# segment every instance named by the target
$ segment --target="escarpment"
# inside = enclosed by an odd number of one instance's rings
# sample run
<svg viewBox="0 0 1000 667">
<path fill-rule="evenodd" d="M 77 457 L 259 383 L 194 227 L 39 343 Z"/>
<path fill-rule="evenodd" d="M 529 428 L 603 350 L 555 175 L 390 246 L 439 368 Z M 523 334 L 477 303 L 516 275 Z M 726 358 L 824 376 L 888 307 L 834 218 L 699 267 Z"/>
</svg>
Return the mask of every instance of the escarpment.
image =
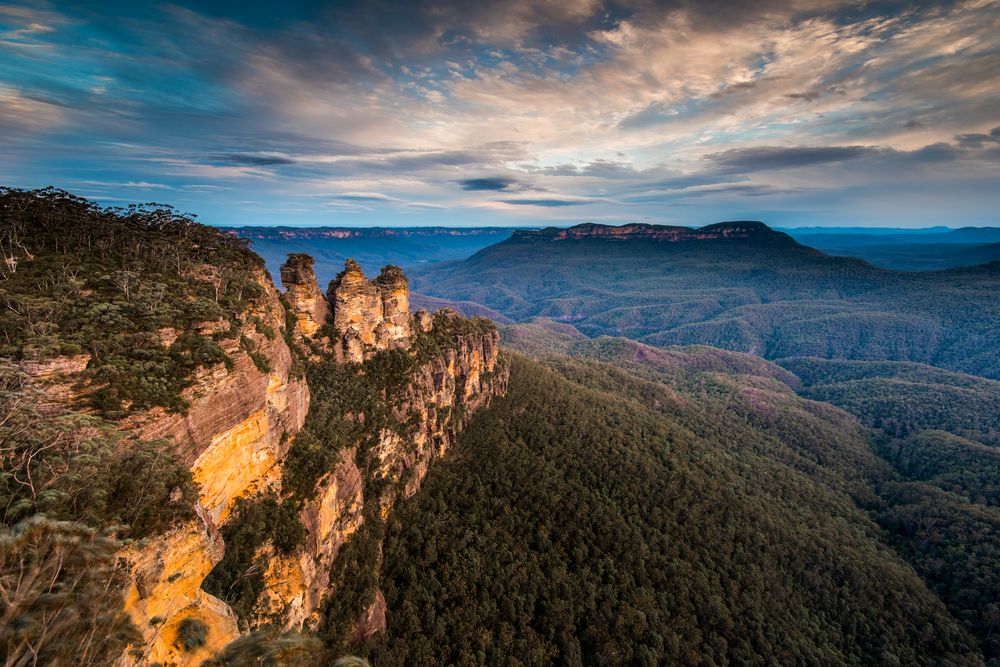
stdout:
<svg viewBox="0 0 1000 667">
<path fill-rule="evenodd" d="M 190 470 L 199 494 L 195 517 L 167 532 L 130 545 L 121 554 L 129 572 L 125 608 L 143 638 L 121 657 L 118 663 L 195 665 L 241 634 L 264 625 L 323 631 L 339 640 L 360 641 L 381 630 L 387 612 L 377 583 L 380 560 L 377 535 L 396 498 L 416 492 L 433 459 L 445 454 L 468 415 L 506 389 L 506 371 L 499 359 L 499 334 L 487 320 L 467 320 L 450 311 L 410 314 L 407 278 L 392 266 L 370 282 L 352 261 L 331 287 L 328 302 L 316 283 L 311 258 L 294 254 L 280 272 L 286 291 L 280 296 L 262 272 L 257 277 L 262 296 L 233 319 L 196 323 L 199 331 L 219 337 L 228 362 L 198 368 L 183 396 L 188 408 L 180 412 L 156 408 L 128 416 L 120 426 L 146 439 L 166 438 Z M 183 639 L 192 627 L 205 631 L 205 641 L 192 648 Z M 363 590 L 351 585 L 354 580 L 377 582 Z"/>
<path fill-rule="evenodd" d="M 287 290 L 281 295 L 262 269 L 251 271 L 252 294 L 236 313 L 157 329 L 152 345 L 172 352 L 189 338 L 211 348 L 213 355 L 195 367 L 179 396 L 181 410 L 157 406 L 131 411 L 107 422 L 109 428 L 143 443 L 163 443 L 158 451 L 188 473 L 190 487 L 167 489 L 163 501 L 178 519 L 121 544 L 115 558 L 122 572 L 121 593 L 124 611 L 136 631 L 116 660 L 116 665 L 198 665 L 244 633 L 264 626 L 318 632 L 333 645 L 363 641 L 381 630 L 389 613 L 378 585 L 382 525 L 397 499 L 416 493 L 433 460 L 445 454 L 470 414 L 506 390 L 507 373 L 499 354 L 499 335 L 490 321 L 465 319 L 450 311 L 409 313 L 407 278 L 398 269 L 388 268 L 373 282 L 350 275 L 331 291 L 335 303 L 327 302 L 310 271 L 311 259 L 298 255 L 282 273 Z M 79 409 L 101 387 L 89 374 L 94 358 L 84 353 L 23 360 L 18 366 L 25 381 L 38 388 L 38 408 L 49 412 Z M 153 475 L 163 468 L 153 460 Z"/>
<path fill-rule="evenodd" d="M 317 285 L 311 257 L 292 254 L 281 271 L 282 294 L 246 242 L 159 206 L 106 210 L 61 191 L 0 191 L 0 222 L 18 238 L 0 288 L 0 501 L 4 557 L 16 553 L 13 575 L 5 562 L 3 589 L 17 591 L 7 608 L 18 626 L 0 637 L 11 664 L 200 665 L 242 634 L 261 627 L 317 631 L 331 648 L 373 636 L 393 612 L 379 591 L 383 524 L 397 499 L 416 492 L 432 461 L 446 452 L 472 412 L 506 390 L 507 375 L 492 322 L 445 313 L 410 313 L 408 280 L 399 268 L 387 267 L 372 281 L 351 261 L 325 295 Z"/>
<path fill-rule="evenodd" d="M 432 460 L 445 453 L 469 415 L 506 390 L 507 372 L 499 356 L 499 335 L 490 321 L 465 319 L 450 311 L 410 314 L 406 277 L 397 268 L 387 267 L 375 281 L 368 281 L 354 262 L 348 262 L 344 272 L 329 286 L 332 327 L 293 344 L 300 356 L 324 347 L 326 354 L 314 355 L 305 369 L 312 395 L 312 410 L 289 452 L 278 483 L 243 497 L 231 523 L 221 528 L 228 552 L 205 583 L 205 588 L 227 600 L 238 615 L 241 629 L 249 630 L 265 625 L 297 630 L 316 630 L 332 642 L 359 641 L 381 630 L 386 613 L 377 584 L 380 561 L 381 526 L 397 498 L 416 492 Z M 273 527 L 270 533 L 245 529 L 256 522 Z"/>
<path fill-rule="evenodd" d="M 120 664 L 196 664 L 239 635 L 235 618 L 227 604 L 201 589 L 202 582 L 226 551 L 218 529 L 226 520 L 237 497 L 274 483 L 293 438 L 303 425 L 309 404 L 309 390 L 304 379 L 292 372 L 292 352 L 279 333 L 285 326 L 286 312 L 266 273 L 256 275 L 262 296 L 233 320 L 202 323 L 201 330 L 225 330 L 232 336 L 221 341 L 229 362 L 197 369 L 193 384 L 183 392 L 189 408 L 181 414 L 157 408 L 127 418 L 121 425 L 145 439 L 167 438 L 182 461 L 189 466 L 199 494 L 195 518 L 165 534 L 154 536 L 130 546 L 121 554 L 129 565 L 129 583 L 125 592 L 126 610 L 144 638 L 122 657 Z M 184 627 L 204 627 L 206 642 L 192 650 L 186 650 L 179 639 Z"/>
</svg>

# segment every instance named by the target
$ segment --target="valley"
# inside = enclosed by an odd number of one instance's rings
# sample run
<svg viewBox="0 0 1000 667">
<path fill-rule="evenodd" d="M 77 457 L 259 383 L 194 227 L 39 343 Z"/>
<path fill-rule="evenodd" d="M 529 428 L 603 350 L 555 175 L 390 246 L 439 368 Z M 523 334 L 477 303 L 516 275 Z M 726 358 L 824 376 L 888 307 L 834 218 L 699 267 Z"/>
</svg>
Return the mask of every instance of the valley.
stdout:
<svg viewBox="0 0 1000 667">
<path fill-rule="evenodd" d="M 521 231 L 463 259 L 409 272 L 387 265 L 376 274 L 348 258 L 324 290 L 312 255 L 291 252 L 275 273 L 239 239 L 163 209 L 107 210 L 62 191 L 4 192 L 0 212 L 25 250 L 3 284 L 1 317 L 4 536 L 0 584 L 7 591 L 27 567 L 50 572 L 50 580 L 20 589 L 11 606 L 20 624 L 0 626 L 7 655 L 39 654 L 54 664 L 82 655 L 84 664 L 243 665 L 268 655 L 274 664 L 323 665 L 347 654 L 378 665 L 520 664 L 764 664 L 763 657 L 802 664 L 993 665 L 1000 657 L 1000 547 L 997 348 L 990 334 L 997 314 L 995 266 L 918 274 L 890 272 L 859 260 L 830 257 L 758 222 L 721 223 L 697 229 L 643 225 Z M 55 625 L 51 605 L 88 611 Z"/>
</svg>

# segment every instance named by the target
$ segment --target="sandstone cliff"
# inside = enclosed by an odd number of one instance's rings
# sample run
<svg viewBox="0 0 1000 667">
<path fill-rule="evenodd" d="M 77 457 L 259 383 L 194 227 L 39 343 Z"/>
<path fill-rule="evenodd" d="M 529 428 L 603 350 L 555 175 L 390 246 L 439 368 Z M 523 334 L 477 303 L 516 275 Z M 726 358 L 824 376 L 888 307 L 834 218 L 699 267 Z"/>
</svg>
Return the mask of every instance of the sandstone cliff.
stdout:
<svg viewBox="0 0 1000 667">
<path fill-rule="evenodd" d="M 383 521 L 397 498 L 416 492 L 433 459 L 445 453 L 470 414 L 506 389 L 506 371 L 498 362 L 499 336 L 489 322 L 467 320 L 452 312 L 410 314 L 408 281 L 400 270 L 390 266 L 370 282 L 353 261 L 330 287 L 328 303 L 316 284 L 310 257 L 293 255 L 282 269 L 283 298 L 262 272 L 258 279 L 264 295 L 236 319 L 199 323 L 202 333 L 219 335 L 231 363 L 200 369 L 184 396 L 189 408 L 182 414 L 154 409 L 127 418 L 121 426 L 145 438 L 167 438 L 190 468 L 200 494 L 195 520 L 133 545 L 121 553 L 130 571 L 125 607 L 144 639 L 119 659 L 120 665 L 153 664 L 195 665 L 244 632 L 265 624 L 294 629 L 314 629 L 325 623 L 321 609 L 345 586 L 338 556 L 361 528 Z M 252 504 L 265 496 L 293 509 L 303 537 L 290 552 L 266 537 L 252 551 L 247 571 L 260 573 L 256 600 L 233 609 L 228 587 L 206 592 L 219 567 L 246 566 L 238 545 L 225 543 L 244 516 L 233 511 L 237 502 Z M 300 435 L 327 452 L 333 463 L 293 491 L 287 487 L 290 474 L 287 463 Z M 387 611 L 377 588 L 364 591 L 363 604 L 346 605 L 351 640 L 359 641 L 381 630 Z M 345 436 L 331 442 L 306 418 L 312 402 L 319 401 L 319 410 L 333 411 L 325 394 L 343 392 L 353 407 L 338 414 Z M 208 632 L 203 646 L 184 648 L 182 629 L 196 623 Z M 377 579 L 379 550 L 361 566 Z M 168 341 L 178 333 L 169 331 L 162 334 Z"/>
<path fill-rule="evenodd" d="M 328 289 L 328 298 L 333 307 L 333 323 L 337 338 L 335 344 L 340 346 L 345 360 L 352 362 L 362 362 L 381 350 L 393 348 L 404 349 L 409 346 L 411 330 L 409 307 L 409 287 L 407 279 L 399 267 L 386 266 L 375 280 L 369 281 L 358 264 L 352 260 L 348 260 L 343 271 L 332 281 Z"/>
<path fill-rule="evenodd" d="M 194 384 L 184 392 L 189 405 L 184 415 L 156 409 L 129 418 L 121 425 L 145 438 L 168 438 L 189 465 L 199 489 L 198 519 L 164 534 L 133 545 L 122 554 L 131 566 L 130 584 L 126 592 L 126 608 L 145 640 L 122 657 L 121 664 L 195 664 L 238 636 L 235 617 L 226 604 L 202 590 L 202 581 L 222 557 L 225 548 L 218 531 L 237 497 L 270 483 L 295 434 L 301 427 L 309 406 L 309 391 L 304 379 L 292 377 L 292 352 L 278 332 L 285 326 L 285 310 L 266 275 L 262 273 L 257 277 L 264 296 L 256 301 L 251 310 L 238 316 L 239 335 L 223 341 L 232 368 L 222 364 L 200 370 Z M 199 650 L 184 652 L 177 644 L 178 629 L 185 619 L 193 619 L 207 626 L 207 642 Z M 234 325 L 227 321 L 203 323 L 203 331 L 226 329 Z"/>
<path fill-rule="evenodd" d="M 287 298 L 295 315 L 297 332 L 304 336 L 314 336 L 319 328 L 326 324 L 329 311 L 329 305 L 318 286 L 314 270 L 314 259 L 306 254 L 291 254 L 280 270 L 280 277 Z"/>
<path fill-rule="evenodd" d="M 293 448 L 281 479 L 245 499 L 245 509 L 222 532 L 246 543 L 228 552 L 205 586 L 228 599 L 239 612 L 240 628 L 247 630 L 266 625 L 308 631 L 332 622 L 323 616 L 324 603 L 343 589 L 344 564 L 338 561 L 345 543 L 373 545 L 369 532 L 386 517 L 396 499 L 416 492 L 433 459 L 445 453 L 469 415 L 506 389 L 507 373 L 499 361 L 499 336 L 492 322 L 462 318 L 452 311 L 410 313 L 407 278 L 397 267 L 387 267 L 371 282 L 351 260 L 330 287 L 332 336 L 317 331 L 294 345 L 304 355 L 323 347 L 327 355 L 313 355 L 306 372 L 313 390 L 314 412 Z M 340 619 L 356 642 L 380 630 L 386 614 L 378 588 L 342 594 L 351 600 Z M 272 535 L 263 540 L 241 535 L 240 521 L 252 521 L 266 513 L 292 511 L 305 534 L 289 548 L 287 539 Z M 352 560 L 348 572 L 354 579 L 377 579 L 380 556 L 378 548 L 364 558 Z M 245 572 L 263 573 L 254 585 L 238 578 Z M 310 286 L 295 282 L 297 293 L 313 293 Z"/>
</svg>

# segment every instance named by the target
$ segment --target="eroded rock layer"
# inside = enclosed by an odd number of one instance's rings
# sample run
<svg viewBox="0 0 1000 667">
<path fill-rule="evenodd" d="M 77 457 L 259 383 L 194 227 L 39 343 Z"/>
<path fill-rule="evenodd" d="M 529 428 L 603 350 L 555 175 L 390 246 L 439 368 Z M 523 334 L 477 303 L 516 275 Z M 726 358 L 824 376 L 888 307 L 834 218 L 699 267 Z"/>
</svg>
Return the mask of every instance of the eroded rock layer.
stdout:
<svg viewBox="0 0 1000 667">
<path fill-rule="evenodd" d="M 270 483 L 308 411 L 309 391 L 304 379 L 292 376 L 292 353 L 279 332 L 284 328 L 285 310 L 267 275 L 257 276 L 263 295 L 249 312 L 240 313 L 234 322 L 222 321 L 203 324 L 202 330 L 225 330 L 238 325 L 240 334 L 221 341 L 231 363 L 200 369 L 194 383 L 183 393 L 189 407 L 182 415 L 157 408 L 129 418 L 121 425 L 144 438 L 169 438 L 188 465 L 199 488 L 198 519 L 167 533 L 133 545 L 122 554 L 131 567 L 130 582 L 126 592 L 126 609 L 144 638 L 143 644 L 132 647 L 119 662 L 123 664 L 199 664 L 205 657 L 239 636 L 234 614 L 225 603 L 202 590 L 202 581 L 223 556 L 225 548 L 217 528 L 225 522 L 235 499 Z M 178 630 L 186 618 L 207 627 L 206 644 L 194 651 L 183 651 L 178 642 Z"/>
<path fill-rule="evenodd" d="M 409 283 L 401 268 L 386 266 L 375 280 L 368 280 L 357 262 L 348 259 L 345 268 L 330 284 L 327 295 L 333 309 L 333 323 L 338 339 L 335 344 L 341 346 L 345 360 L 349 362 L 360 362 L 370 358 L 379 351 L 389 349 L 406 349 L 409 345 L 412 332 L 409 309 Z"/>
<path fill-rule="evenodd" d="M 130 573 L 125 598 L 126 610 L 143 637 L 118 660 L 120 665 L 150 664 L 197 665 L 242 633 L 263 625 L 312 630 L 324 624 L 323 607 L 343 589 L 343 569 L 335 567 L 342 548 L 367 525 L 384 520 L 396 500 L 416 492 L 432 460 L 445 454 L 469 414 L 506 390 L 507 375 L 499 360 L 499 335 L 488 320 L 468 321 L 452 312 L 410 314 L 408 280 L 398 268 L 388 266 L 371 282 L 352 261 L 329 289 L 330 304 L 316 285 L 311 258 L 293 255 L 282 269 L 283 297 L 262 272 L 258 281 L 263 294 L 248 311 L 228 319 L 197 324 L 200 334 L 218 338 L 228 362 L 201 368 L 183 397 L 188 407 L 182 414 L 157 408 L 130 416 L 120 426 L 144 438 L 166 438 L 190 467 L 199 492 L 196 518 L 165 533 L 131 545 L 121 553 Z M 314 400 L 305 376 L 325 364 L 364 384 L 367 403 L 337 417 L 352 425 L 352 441 L 314 443 L 335 450 L 334 463 L 295 498 L 295 515 L 304 537 L 290 553 L 266 538 L 253 553 L 253 571 L 262 573 L 262 588 L 249 613 L 235 613 L 224 591 L 213 591 L 206 581 L 227 557 L 228 529 L 242 520 L 236 504 L 266 497 L 285 503 L 292 492 L 282 488 L 286 464 Z M 382 630 L 388 611 L 378 587 L 365 593 L 364 603 L 351 613 L 346 639 L 360 641 Z M 182 634 L 194 626 L 205 631 L 204 643 L 185 647 Z M 381 548 L 362 566 L 377 578 Z M 379 388 L 386 366 L 395 368 L 390 385 Z M 333 337 L 320 329 L 327 323 L 333 324 Z M 171 330 L 162 334 L 168 339 L 179 334 Z"/>
</svg>

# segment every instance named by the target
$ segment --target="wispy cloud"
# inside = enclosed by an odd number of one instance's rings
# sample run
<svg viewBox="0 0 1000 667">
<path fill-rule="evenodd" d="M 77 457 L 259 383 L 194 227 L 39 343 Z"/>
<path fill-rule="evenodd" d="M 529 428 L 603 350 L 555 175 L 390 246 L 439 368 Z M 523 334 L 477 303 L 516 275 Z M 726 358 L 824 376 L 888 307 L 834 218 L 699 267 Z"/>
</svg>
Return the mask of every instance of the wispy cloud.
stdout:
<svg viewBox="0 0 1000 667">
<path fill-rule="evenodd" d="M 183 0 L 163 5 L 53 1 L 45 7 L 22 1 L 0 6 L 0 175 L 16 186 L 66 185 L 122 200 L 151 189 L 218 224 L 331 223 L 342 213 L 374 223 L 477 224 L 574 221 L 584 206 L 588 219 L 687 222 L 696 203 L 701 221 L 724 217 L 761 217 L 786 224 L 796 216 L 828 216 L 801 224 L 849 220 L 910 224 L 960 213 L 971 224 L 996 223 L 1000 194 L 986 184 L 1000 177 L 1000 5 L 994 0 L 901 4 L 826 0 L 748 3 L 573 0 L 555 3 L 514 0 L 504 3 L 298 3 L 277 7 Z"/>
</svg>

